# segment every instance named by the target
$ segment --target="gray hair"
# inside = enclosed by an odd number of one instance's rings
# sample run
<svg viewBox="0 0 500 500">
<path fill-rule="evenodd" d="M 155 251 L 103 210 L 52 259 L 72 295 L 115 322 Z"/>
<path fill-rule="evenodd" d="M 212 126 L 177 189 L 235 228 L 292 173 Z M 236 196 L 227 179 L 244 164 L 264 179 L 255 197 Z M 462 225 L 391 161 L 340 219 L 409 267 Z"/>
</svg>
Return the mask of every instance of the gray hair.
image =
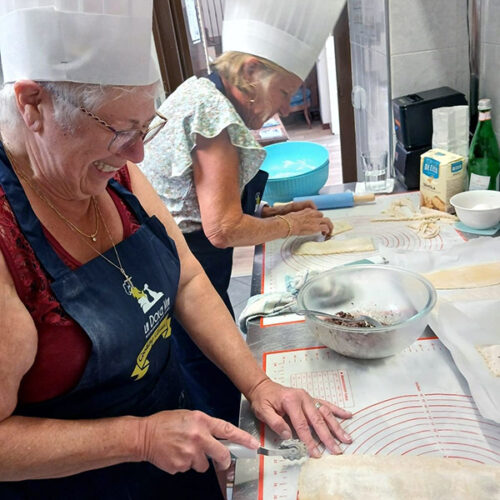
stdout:
<svg viewBox="0 0 500 500">
<path fill-rule="evenodd" d="M 105 100 L 116 99 L 126 93 L 133 93 L 144 87 L 136 86 L 106 86 L 102 85 L 68 82 L 36 82 L 52 94 L 55 120 L 61 127 L 69 132 L 74 132 L 76 123 L 79 115 L 78 111 L 80 106 L 84 107 L 90 111 L 95 111 Z M 16 128 L 21 125 L 22 119 L 16 105 L 13 83 L 6 83 L 0 90 L 0 130 L 4 127 Z M 151 95 L 152 99 L 157 98 L 161 91 L 160 83 L 156 82 Z"/>
</svg>

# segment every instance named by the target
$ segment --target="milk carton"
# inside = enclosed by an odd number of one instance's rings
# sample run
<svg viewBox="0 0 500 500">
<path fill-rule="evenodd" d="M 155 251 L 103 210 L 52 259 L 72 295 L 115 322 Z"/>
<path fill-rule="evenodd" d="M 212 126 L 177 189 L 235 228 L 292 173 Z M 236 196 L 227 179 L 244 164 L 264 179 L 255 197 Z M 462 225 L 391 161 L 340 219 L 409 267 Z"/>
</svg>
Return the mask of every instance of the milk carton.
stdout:
<svg viewBox="0 0 500 500">
<path fill-rule="evenodd" d="M 450 198 L 454 195 L 465 190 L 466 175 L 466 161 L 464 157 L 441 149 L 432 149 L 421 155 L 420 182 L 420 194 L 421 206 L 423 206 L 447 212 L 455 211 L 449 202 Z"/>
</svg>

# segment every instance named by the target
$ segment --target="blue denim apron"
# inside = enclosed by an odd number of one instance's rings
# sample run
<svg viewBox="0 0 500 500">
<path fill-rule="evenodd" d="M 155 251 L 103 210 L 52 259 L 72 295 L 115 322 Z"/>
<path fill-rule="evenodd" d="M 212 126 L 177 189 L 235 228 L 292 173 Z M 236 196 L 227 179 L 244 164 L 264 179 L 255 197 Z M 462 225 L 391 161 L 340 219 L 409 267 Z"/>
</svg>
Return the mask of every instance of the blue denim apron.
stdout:
<svg viewBox="0 0 500 500">
<path fill-rule="evenodd" d="M 174 341 L 178 347 L 181 367 L 190 399 L 196 407 L 211 415 L 238 425 L 240 398 L 241 394 L 224 373 L 208 360 L 179 325 Z M 183 233 L 190 249 L 204 269 L 212 284 L 219 294 L 233 317 L 234 313 L 228 294 L 233 262 L 233 248 L 220 249 L 212 245 L 201 229 L 190 233 Z M 242 211 L 248 215 L 253 215 L 260 202 L 268 176 L 267 172 L 259 170 L 245 187 L 242 196 Z M 219 91 L 225 95 L 225 90 L 219 75 L 215 71 L 206 78 L 211 80 Z M 215 339 L 218 332 L 214 332 Z"/>
<path fill-rule="evenodd" d="M 69 269 L 49 244 L 16 176 L 0 145 L 0 181 L 20 227 L 44 269 L 51 279 L 51 288 L 66 313 L 84 329 L 92 344 L 91 354 L 79 384 L 68 393 L 44 402 L 18 405 L 14 414 L 35 417 L 65 419 L 94 419 L 126 415 L 145 416 L 159 411 L 185 407 L 184 395 L 175 352 L 172 343 L 173 310 L 179 278 L 180 266 L 175 245 L 157 218 L 148 216 L 134 195 L 113 180 L 111 186 L 129 206 L 142 226 L 133 235 L 116 245 L 123 267 L 132 280 L 127 282 L 119 270 L 99 256 L 75 270 Z M 0 483 L 0 499 L 88 499 L 92 498 L 131 499 L 171 499 L 222 498 L 212 467 L 205 475 L 192 471 L 182 474 L 170 475 L 147 463 L 125 463 L 63 478 Z M 103 255 L 117 264 L 115 252 L 112 248 Z"/>
</svg>

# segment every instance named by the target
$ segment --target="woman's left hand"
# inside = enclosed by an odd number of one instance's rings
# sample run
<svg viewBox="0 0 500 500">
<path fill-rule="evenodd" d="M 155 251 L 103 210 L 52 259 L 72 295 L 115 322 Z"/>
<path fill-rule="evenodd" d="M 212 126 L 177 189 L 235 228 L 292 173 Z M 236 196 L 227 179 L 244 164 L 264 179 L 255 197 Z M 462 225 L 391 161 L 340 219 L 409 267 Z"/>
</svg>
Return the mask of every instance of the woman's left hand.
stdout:
<svg viewBox="0 0 500 500">
<path fill-rule="evenodd" d="M 351 443 L 351 438 L 341 427 L 336 417 L 344 419 L 352 417 L 351 413 L 327 401 L 319 399 L 313 399 L 305 390 L 286 387 L 266 379 L 254 388 L 249 395 L 252 408 L 257 417 L 284 439 L 292 438 L 292 431 L 284 416 L 288 417 L 299 439 L 305 443 L 310 455 L 314 457 L 320 457 L 321 453 L 313 436 L 311 428 L 330 452 L 334 454 L 342 453 L 335 439 L 345 443 Z"/>
<path fill-rule="evenodd" d="M 316 205 L 310 199 L 305 201 L 287 203 L 282 205 L 276 205 L 272 207 L 268 206 L 264 206 L 262 210 L 262 218 L 272 217 L 278 215 L 285 215 L 292 212 L 297 212 L 307 208 L 317 209 Z"/>
</svg>

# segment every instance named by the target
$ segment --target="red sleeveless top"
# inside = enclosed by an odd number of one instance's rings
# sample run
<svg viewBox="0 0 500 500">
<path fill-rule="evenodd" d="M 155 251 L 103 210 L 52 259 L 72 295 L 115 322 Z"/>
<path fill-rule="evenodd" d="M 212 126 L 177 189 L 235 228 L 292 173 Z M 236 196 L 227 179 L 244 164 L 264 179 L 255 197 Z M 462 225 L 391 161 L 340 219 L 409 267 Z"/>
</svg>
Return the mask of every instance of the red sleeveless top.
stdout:
<svg viewBox="0 0 500 500">
<path fill-rule="evenodd" d="M 50 287 L 50 279 L 42 268 L 33 250 L 21 231 L 3 190 L 0 185 L 0 248 L 14 282 L 18 295 L 30 313 L 38 331 L 38 346 L 34 364 L 22 379 L 18 396 L 18 403 L 31 403 L 47 400 L 70 391 L 80 380 L 91 352 L 91 342 L 81 327 L 67 315 L 53 294 Z M 106 188 L 119 212 L 122 221 L 125 238 L 134 233 L 139 227 L 138 221 L 126 205 L 110 187 Z M 83 265 L 68 254 L 46 229 L 42 227 L 47 239 L 59 257 L 70 269 L 75 269 Z M 124 167 L 115 175 L 115 179 L 131 191 L 131 183 L 128 168 Z"/>
</svg>

